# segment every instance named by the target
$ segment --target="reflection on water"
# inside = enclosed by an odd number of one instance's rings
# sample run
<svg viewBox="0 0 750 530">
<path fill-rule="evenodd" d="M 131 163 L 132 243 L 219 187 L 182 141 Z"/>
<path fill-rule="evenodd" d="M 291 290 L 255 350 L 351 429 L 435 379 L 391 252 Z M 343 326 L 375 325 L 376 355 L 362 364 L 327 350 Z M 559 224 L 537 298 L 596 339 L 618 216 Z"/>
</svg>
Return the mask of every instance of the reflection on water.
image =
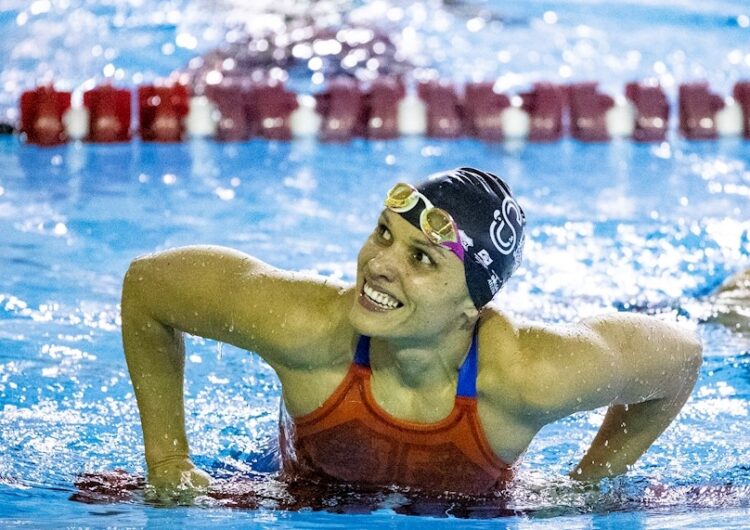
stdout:
<svg viewBox="0 0 750 530">
<path fill-rule="evenodd" d="M 406 491 L 367 492 L 291 487 L 276 480 L 275 438 L 280 387 L 273 373 L 253 355 L 197 338 L 188 340 L 186 399 L 191 447 L 197 463 L 223 481 L 200 515 L 278 525 L 285 521 L 348 526 L 337 518 L 275 511 L 299 506 L 301 499 L 322 512 L 373 512 L 365 522 L 393 524 L 393 514 L 549 518 L 558 526 L 582 524 L 575 514 L 625 512 L 673 515 L 718 507 L 717 528 L 748 508 L 750 436 L 750 335 L 712 322 L 719 307 L 708 296 L 731 274 L 750 265 L 750 225 L 746 207 L 750 191 L 750 146 L 735 140 L 687 144 L 676 138 L 659 146 L 619 142 L 584 146 L 572 141 L 533 146 L 408 138 L 390 142 L 354 142 L 343 145 L 254 141 L 235 145 L 196 141 L 170 147 L 134 143 L 118 146 L 71 145 L 39 150 L 0 137 L 0 442 L 0 500 L 12 517 L 96 526 L 104 519 L 126 526 L 189 524 L 196 516 L 189 510 L 150 510 L 136 481 L 128 499 L 102 506 L 68 502 L 80 474 L 121 468 L 138 477 L 144 473 L 139 418 L 120 345 L 118 301 L 122 277 L 132 257 L 166 247 L 199 243 L 230 245 L 279 266 L 353 281 L 355 254 L 376 220 L 384 191 L 398 180 L 414 181 L 434 171 L 466 165 L 482 166 L 507 178 L 529 218 L 525 263 L 496 301 L 516 318 L 562 322 L 614 310 L 645 311 L 696 327 L 705 344 L 705 362 L 694 394 L 677 420 L 627 475 L 589 488 L 563 478 L 592 438 L 603 412 L 582 413 L 545 428 L 530 448 L 508 495 L 479 504 L 452 498 L 433 499 Z M 440 75 L 455 81 L 496 76 L 504 90 L 539 80 L 600 79 L 605 89 L 618 90 L 630 79 L 656 76 L 671 95 L 680 81 L 704 77 L 722 94 L 739 78 L 750 75 L 746 45 L 750 22 L 745 2 L 531 3 L 510 6 L 492 2 L 356 2 L 316 2 L 323 22 L 378 25 L 417 75 Z M 0 18 L 0 120 L 14 120 L 17 94 L 51 73 L 69 88 L 81 89 L 106 77 L 130 87 L 186 66 L 191 58 L 286 22 L 281 13 L 301 4 L 275 1 L 267 17 L 247 17 L 238 3 L 112 1 L 102 4 L 11 0 Z M 315 90 L 314 72 L 304 60 L 292 74 L 302 90 Z M 253 512 L 211 511 L 239 501 L 261 508 Z"/>
<path fill-rule="evenodd" d="M 0 199 L 0 391 L 3 413 L 0 417 L 0 496 L 24 495 L 58 504 L 74 514 L 84 503 L 59 504 L 77 491 L 73 484 L 80 473 L 124 469 L 137 476 L 144 474 L 139 419 L 120 345 L 118 303 L 121 277 L 133 256 L 170 246 L 197 243 L 225 244 L 250 252 L 273 264 L 353 280 L 355 254 L 376 219 L 384 191 L 396 180 L 414 180 L 428 172 L 469 163 L 505 174 L 529 217 L 529 236 L 524 264 L 496 303 L 518 318 L 564 322 L 614 309 L 644 311 L 695 326 L 704 340 L 706 359 L 696 391 L 679 418 L 628 475 L 587 488 L 565 478 L 601 423 L 602 411 L 576 415 L 545 428 L 530 447 L 511 492 L 496 503 L 434 499 L 404 491 L 368 492 L 305 489 L 306 499 L 276 479 L 275 441 L 280 387 L 274 375 L 258 358 L 226 345 L 219 356 L 215 343 L 191 337 L 187 359 L 186 401 L 191 448 L 199 465 L 225 481 L 207 507 L 243 503 L 271 510 L 309 505 L 326 512 L 414 513 L 478 518 L 520 515 L 537 518 L 628 510 L 659 513 L 663 510 L 747 508 L 747 474 L 750 336 L 710 323 L 699 324 L 714 307 L 707 297 L 730 273 L 748 265 L 750 224 L 741 214 L 745 199 L 727 184 L 747 185 L 748 148 L 731 142 L 717 143 L 720 153 L 695 152 L 693 145 L 673 144 L 667 157 L 659 147 L 614 145 L 590 147 L 571 142 L 507 151 L 470 141 L 450 142 L 411 139 L 392 142 L 339 145 L 251 143 L 232 145 L 196 142 L 178 146 L 69 146 L 49 151 L 0 143 L 0 162 L 5 168 Z M 142 490 L 136 489 L 125 504 L 145 508 Z"/>
<path fill-rule="evenodd" d="M 87 474 L 78 477 L 70 500 L 87 504 L 146 503 L 158 506 L 195 505 L 210 508 L 304 512 L 322 511 L 337 514 L 371 514 L 384 511 L 401 515 L 467 519 L 493 519 L 517 516 L 540 518 L 559 517 L 590 513 L 608 514 L 614 511 L 661 510 L 677 507 L 681 510 L 693 509 L 746 507 L 750 485 L 711 483 L 699 485 L 667 484 L 654 479 L 608 479 L 597 485 L 584 484 L 565 479 L 537 481 L 533 475 L 513 482 L 508 490 L 482 496 L 468 496 L 447 493 L 437 494 L 406 488 L 370 488 L 353 485 L 282 480 L 272 475 L 268 476 L 217 478 L 205 494 L 159 501 L 153 500 L 143 478 L 119 470 L 107 473 Z"/>
</svg>

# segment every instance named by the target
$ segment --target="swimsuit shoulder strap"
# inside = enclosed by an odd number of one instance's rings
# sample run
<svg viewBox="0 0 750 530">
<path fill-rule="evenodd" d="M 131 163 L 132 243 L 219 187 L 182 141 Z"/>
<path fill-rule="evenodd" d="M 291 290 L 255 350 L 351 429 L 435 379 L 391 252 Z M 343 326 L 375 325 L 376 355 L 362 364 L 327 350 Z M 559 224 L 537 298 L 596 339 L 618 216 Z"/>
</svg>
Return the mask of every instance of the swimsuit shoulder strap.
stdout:
<svg viewBox="0 0 750 530">
<path fill-rule="evenodd" d="M 459 397 L 476 398 L 476 381 L 478 369 L 478 351 L 477 330 L 475 328 L 468 354 L 459 369 L 457 389 L 456 395 Z M 362 335 L 358 340 L 354 358 L 354 364 L 364 367 L 369 368 L 369 355 L 370 337 Z"/>
<path fill-rule="evenodd" d="M 368 368 L 370 367 L 369 362 L 369 355 L 370 337 L 362 335 L 358 340 L 354 358 L 354 363 L 357 365 Z"/>
<path fill-rule="evenodd" d="M 477 393 L 476 388 L 476 382 L 478 370 L 478 353 L 477 326 L 474 330 L 470 347 L 467 355 L 459 370 L 457 389 L 456 396 L 459 397 L 476 398 Z"/>
</svg>

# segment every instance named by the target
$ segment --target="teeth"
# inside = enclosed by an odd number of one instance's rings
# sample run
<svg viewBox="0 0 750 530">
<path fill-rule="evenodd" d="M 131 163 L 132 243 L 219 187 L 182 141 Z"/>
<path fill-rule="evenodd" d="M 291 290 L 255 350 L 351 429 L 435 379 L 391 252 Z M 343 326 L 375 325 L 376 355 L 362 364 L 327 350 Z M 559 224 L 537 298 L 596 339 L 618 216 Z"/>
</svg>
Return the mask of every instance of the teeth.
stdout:
<svg viewBox="0 0 750 530">
<path fill-rule="evenodd" d="M 373 289 L 365 282 L 363 290 L 365 294 L 370 300 L 379 305 L 385 308 L 390 309 L 395 309 L 401 305 L 396 299 L 385 293 L 380 292 Z"/>
</svg>

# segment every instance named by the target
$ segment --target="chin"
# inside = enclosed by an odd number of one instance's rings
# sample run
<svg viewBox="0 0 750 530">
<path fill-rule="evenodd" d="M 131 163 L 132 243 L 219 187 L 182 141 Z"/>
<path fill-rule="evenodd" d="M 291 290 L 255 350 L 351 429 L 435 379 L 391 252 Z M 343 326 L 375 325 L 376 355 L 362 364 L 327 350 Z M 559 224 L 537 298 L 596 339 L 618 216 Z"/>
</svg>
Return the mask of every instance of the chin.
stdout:
<svg viewBox="0 0 750 530">
<path fill-rule="evenodd" d="M 359 300 L 355 300 L 353 305 L 349 313 L 349 322 L 358 334 L 372 337 L 377 336 L 395 336 L 401 326 L 400 319 L 394 319 L 395 315 L 390 314 L 387 312 L 377 313 L 379 312 L 369 311 L 361 306 Z"/>
</svg>

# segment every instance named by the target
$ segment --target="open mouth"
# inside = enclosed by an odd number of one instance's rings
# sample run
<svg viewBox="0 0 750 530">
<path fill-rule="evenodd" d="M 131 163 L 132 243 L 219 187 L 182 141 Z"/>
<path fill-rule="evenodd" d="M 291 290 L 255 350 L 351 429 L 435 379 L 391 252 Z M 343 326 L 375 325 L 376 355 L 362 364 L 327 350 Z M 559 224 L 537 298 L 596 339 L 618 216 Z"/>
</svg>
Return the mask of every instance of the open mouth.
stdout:
<svg viewBox="0 0 750 530">
<path fill-rule="evenodd" d="M 387 293 L 375 289 L 366 282 L 364 282 L 363 289 L 361 295 L 363 299 L 371 304 L 376 309 L 383 311 L 393 310 L 401 307 L 404 305 L 399 300 Z"/>
</svg>

